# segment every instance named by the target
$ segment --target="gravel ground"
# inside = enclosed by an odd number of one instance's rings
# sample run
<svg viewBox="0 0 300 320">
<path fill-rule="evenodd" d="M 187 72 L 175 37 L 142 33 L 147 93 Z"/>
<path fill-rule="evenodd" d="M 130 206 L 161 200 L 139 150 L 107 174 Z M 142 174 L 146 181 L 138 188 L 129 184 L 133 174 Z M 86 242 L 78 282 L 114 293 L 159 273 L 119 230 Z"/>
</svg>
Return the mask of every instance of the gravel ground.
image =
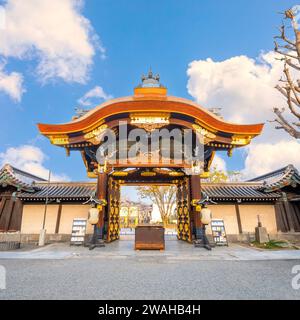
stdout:
<svg viewBox="0 0 300 320">
<path fill-rule="evenodd" d="M 15 259 L 0 260 L 0 264 L 6 268 L 7 276 L 7 290 L 0 290 L 0 299 L 300 299 L 300 290 L 294 290 L 291 285 L 293 275 L 290 271 L 295 264 L 300 265 L 300 260 L 246 261 L 223 261 L 179 260 L 171 257 L 152 255 L 143 256 L 81 257 L 67 259 L 56 260 L 38 259 Z"/>
</svg>

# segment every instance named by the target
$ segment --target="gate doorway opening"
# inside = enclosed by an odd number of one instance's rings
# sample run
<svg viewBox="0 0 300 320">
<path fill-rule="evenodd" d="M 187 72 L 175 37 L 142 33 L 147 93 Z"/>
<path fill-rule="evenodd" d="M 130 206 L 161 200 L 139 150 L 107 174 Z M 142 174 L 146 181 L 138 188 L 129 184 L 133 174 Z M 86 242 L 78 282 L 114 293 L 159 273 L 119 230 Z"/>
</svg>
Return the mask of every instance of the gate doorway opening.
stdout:
<svg viewBox="0 0 300 320">
<path fill-rule="evenodd" d="M 176 187 L 172 185 L 158 186 L 160 185 L 144 185 L 128 186 L 121 186 L 120 217 L 120 240 L 125 239 L 127 240 L 133 238 L 135 232 L 135 228 L 139 225 L 160 225 L 165 227 L 165 237 L 168 239 L 176 239 L 177 231 L 177 221 L 176 198 Z"/>
<path fill-rule="evenodd" d="M 106 194 L 100 194 L 99 199 L 107 197 L 107 204 L 101 207 L 101 215 L 98 227 L 104 229 L 103 239 L 107 242 L 111 242 L 120 239 L 120 237 L 126 230 L 134 235 L 134 228 L 139 224 L 162 224 L 165 228 L 166 233 L 171 235 L 175 233 L 178 240 L 186 241 L 191 243 L 197 234 L 197 229 L 201 227 L 201 223 L 197 205 L 194 205 L 192 199 L 200 199 L 200 176 L 188 176 L 178 171 L 157 169 L 147 170 L 140 168 L 135 170 L 130 174 L 124 175 L 122 170 L 122 179 L 119 172 L 115 172 L 108 175 L 105 173 L 99 175 L 98 180 L 98 189 L 101 192 L 105 191 L 104 185 L 107 184 Z M 129 216 L 129 209 L 122 207 L 121 190 L 127 187 L 127 191 L 129 187 L 139 187 L 141 198 L 148 198 L 144 195 L 149 195 L 151 202 L 148 200 L 149 205 L 153 205 L 151 213 L 146 211 L 143 215 L 139 215 L 136 208 L 132 209 L 133 213 Z M 167 209 L 168 201 L 166 196 L 169 188 L 172 190 L 172 201 Z M 147 188 L 157 188 L 161 194 L 150 194 L 146 192 Z M 165 205 L 167 210 L 161 210 Z M 176 172 L 176 178 L 173 177 Z M 156 200 L 160 198 L 160 202 Z"/>
</svg>

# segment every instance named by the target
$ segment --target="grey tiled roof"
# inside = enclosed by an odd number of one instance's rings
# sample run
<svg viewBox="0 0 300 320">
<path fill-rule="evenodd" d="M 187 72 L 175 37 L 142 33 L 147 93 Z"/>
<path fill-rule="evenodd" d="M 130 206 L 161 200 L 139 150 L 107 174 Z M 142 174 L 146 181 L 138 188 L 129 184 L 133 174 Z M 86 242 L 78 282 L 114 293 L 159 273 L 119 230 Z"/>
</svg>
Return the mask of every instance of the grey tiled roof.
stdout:
<svg viewBox="0 0 300 320">
<path fill-rule="evenodd" d="M 15 187 L 19 190 L 23 190 L 26 191 L 31 192 L 35 191 L 35 183 L 41 181 L 45 181 L 45 180 L 29 173 L 16 168 L 8 164 L 5 164 L 0 171 L 0 186 L 5 186 L 10 185 Z"/>
<path fill-rule="evenodd" d="M 296 186 L 300 185 L 300 176 L 296 168 L 289 164 L 288 166 L 270 173 L 245 182 L 213 183 L 209 183 L 201 182 L 202 189 L 212 200 L 219 201 L 247 200 L 252 201 L 273 201 L 281 196 L 281 189 L 286 186 Z M 71 201 L 86 201 L 95 193 L 96 187 L 96 182 L 51 182 L 48 189 L 47 181 L 23 171 L 15 168 L 9 165 L 5 165 L 0 171 L 0 186 L 13 185 L 19 190 L 18 196 L 25 201 L 44 201 L 48 194 L 49 199 Z"/>
<path fill-rule="evenodd" d="M 244 200 L 274 200 L 281 197 L 280 193 L 275 192 L 267 193 L 263 192 L 260 188 L 261 188 L 261 184 L 253 183 L 242 182 L 240 183 L 202 183 L 202 191 L 206 193 L 212 200 L 220 201 L 221 200 L 239 200 L 237 199 Z"/>
<path fill-rule="evenodd" d="M 28 192 L 21 192 L 18 197 L 22 199 L 33 200 L 40 200 L 44 199 L 48 196 L 49 199 L 53 199 L 76 200 L 74 201 L 81 200 L 85 200 L 90 198 L 90 196 L 94 194 L 96 189 L 96 184 L 92 182 L 50 182 L 50 184 L 46 183 L 37 183 L 36 186 L 38 190 L 34 193 Z"/>
<path fill-rule="evenodd" d="M 261 189 L 265 191 L 266 192 L 270 192 L 275 191 L 281 189 L 286 186 L 290 186 L 295 187 L 300 184 L 300 176 L 298 171 L 294 166 L 290 164 L 290 165 L 261 176 L 255 178 L 248 181 L 257 182 L 258 182 L 262 184 Z"/>
<path fill-rule="evenodd" d="M 262 184 L 242 182 L 243 183 L 220 183 L 216 184 L 210 183 L 202 183 L 202 191 L 206 193 L 212 200 L 220 201 L 221 200 L 228 201 L 236 199 L 247 200 L 273 200 L 280 197 L 280 193 L 265 193 L 259 189 Z M 89 199 L 96 189 L 96 184 L 92 182 L 70 182 L 66 183 L 50 183 L 48 193 L 49 199 L 60 199 L 77 201 Z M 46 183 L 37 183 L 37 187 L 39 190 L 33 193 L 29 192 L 23 192 L 19 194 L 19 197 L 24 200 L 39 201 L 46 199 L 48 184 Z"/>
</svg>

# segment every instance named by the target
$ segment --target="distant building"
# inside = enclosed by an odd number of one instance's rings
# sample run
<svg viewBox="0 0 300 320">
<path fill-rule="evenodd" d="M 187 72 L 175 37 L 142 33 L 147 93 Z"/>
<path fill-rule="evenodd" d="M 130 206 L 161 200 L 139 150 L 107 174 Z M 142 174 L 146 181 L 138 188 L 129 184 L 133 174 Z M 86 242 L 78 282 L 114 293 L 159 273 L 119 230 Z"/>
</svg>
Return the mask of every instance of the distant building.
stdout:
<svg viewBox="0 0 300 320">
<path fill-rule="evenodd" d="M 129 200 L 122 200 L 121 202 L 120 213 L 120 228 L 134 228 L 136 225 L 146 223 L 150 223 L 152 211 L 153 211 L 153 206 L 142 202 L 133 201 Z"/>
</svg>

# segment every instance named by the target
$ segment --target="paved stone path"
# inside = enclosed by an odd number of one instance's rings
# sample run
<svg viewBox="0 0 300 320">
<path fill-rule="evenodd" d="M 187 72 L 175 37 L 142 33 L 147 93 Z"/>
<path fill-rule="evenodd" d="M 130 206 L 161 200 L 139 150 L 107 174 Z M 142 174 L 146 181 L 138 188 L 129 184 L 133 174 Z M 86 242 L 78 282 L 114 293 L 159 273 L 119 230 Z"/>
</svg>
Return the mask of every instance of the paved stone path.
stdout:
<svg viewBox="0 0 300 320">
<path fill-rule="evenodd" d="M 68 244 L 56 244 L 48 245 L 42 248 L 37 248 L 26 251 L 26 250 L 7 252 L 0 252 L 0 259 L 76 259 L 89 257 L 90 258 L 103 258 L 107 259 L 112 258 L 122 259 L 126 258 L 159 257 L 169 260 L 173 260 L 177 261 L 184 260 L 201 260 L 206 261 L 210 260 L 241 261 L 268 260 L 300 260 L 300 250 L 275 250 L 270 251 L 247 247 L 236 244 L 232 244 L 228 247 L 219 247 L 213 248 L 210 252 L 202 248 L 196 248 L 192 245 L 181 241 L 172 240 L 166 241 L 166 251 L 135 251 L 133 241 L 129 240 L 124 240 L 108 244 L 103 248 L 96 248 L 91 251 L 84 247 L 69 246 Z"/>
<path fill-rule="evenodd" d="M 7 276 L 7 288 L 0 291 L 0 299 L 300 299 L 300 290 L 293 289 L 291 284 L 294 276 L 291 271 L 294 265 L 300 265 L 300 251 L 295 250 L 263 251 L 234 244 L 227 247 L 218 247 L 210 251 L 200 248 L 196 248 L 186 243 L 172 240 L 166 242 L 166 250 L 162 252 L 158 251 L 133 251 L 133 241 L 121 241 L 109 244 L 102 248 L 97 248 L 90 252 L 87 248 L 70 246 L 66 244 L 56 244 L 34 249 L 0 253 L 0 266 L 5 267 Z"/>
</svg>

